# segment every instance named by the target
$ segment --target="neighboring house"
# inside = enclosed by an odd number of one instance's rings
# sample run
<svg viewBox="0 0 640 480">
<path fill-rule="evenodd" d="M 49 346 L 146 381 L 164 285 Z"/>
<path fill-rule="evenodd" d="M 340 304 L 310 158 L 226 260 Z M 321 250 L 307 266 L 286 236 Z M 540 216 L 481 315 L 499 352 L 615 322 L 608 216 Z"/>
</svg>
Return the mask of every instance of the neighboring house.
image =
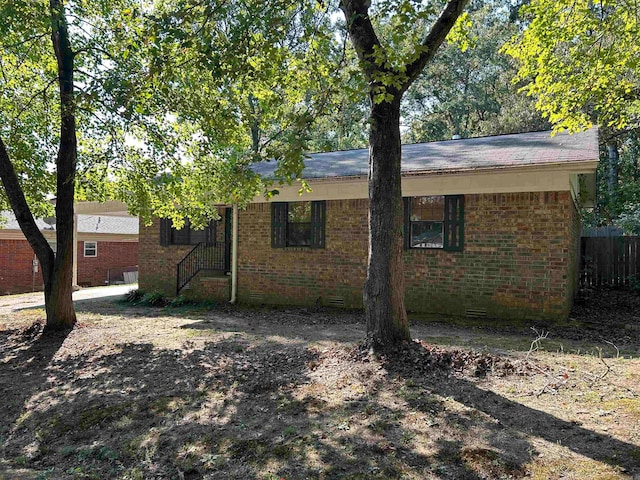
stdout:
<svg viewBox="0 0 640 480">
<path fill-rule="evenodd" d="M 580 223 L 578 205 L 593 197 L 598 156 L 598 133 L 594 129 L 573 135 L 540 132 L 409 145 L 403 146 L 402 185 L 404 204 L 406 307 L 408 311 L 499 318 L 563 319 L 568 315 L 577 286 Z M 271 201 L 259 197 L 238 215 L 236 283 L 237 301 L 248 303 L 327 305 L 361 308 L 368 252 L 368 150 L 353 150 L 310 155 L 303 173 L 313 191 L 300 196 L 295 186 L 281 188 L 278 196 Z M 140 229 L 140 289 L 174 295 L 178 292 L 194 297 L 227 300 L 232 289 L 230 277 L 222 275 L 230 270 L 231 207 L 221 206 L 222 221 L 213 223 L 206 231 L 174 230 L 166 220 Z M 263 164 L 256 169 L 266 177 L 273 171 L 273 164 Z"/>
<path fill-rule="evenodd" d="M 137 272 L 138 254 L 138 220 L 134 217 L 120 217 L 100 215 L 82 215 L 78 216 L 77 231 L 77 284 L 81 286 L 98 286 L 125 282 L 125 271 L 127 279 L 131 277 L 128 272 Z M 2 212 L 5 221 L 0 225 L 0 294 L 11 294 L 42 290 L 43 286 L 41 270 L 34 253 L 21 231 L 12 213 Z M 36 219 L 36 223 L 54 250 L 56 249 L 55 222 L 51 220 Z"/>
</svg>

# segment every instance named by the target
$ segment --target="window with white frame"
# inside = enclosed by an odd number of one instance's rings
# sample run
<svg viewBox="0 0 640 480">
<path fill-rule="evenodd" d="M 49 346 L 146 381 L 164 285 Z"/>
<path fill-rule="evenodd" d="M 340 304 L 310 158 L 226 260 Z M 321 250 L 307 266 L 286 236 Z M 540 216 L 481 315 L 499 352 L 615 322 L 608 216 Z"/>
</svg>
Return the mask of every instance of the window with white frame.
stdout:
<svg viewBox="0 0 640 480">
<path fill-rule="evenodd" d="M 97 257 L 97 242 L 93 242 L 85 241 L 84 244 L 84 256 L 87 257 Z"/>
</svg>

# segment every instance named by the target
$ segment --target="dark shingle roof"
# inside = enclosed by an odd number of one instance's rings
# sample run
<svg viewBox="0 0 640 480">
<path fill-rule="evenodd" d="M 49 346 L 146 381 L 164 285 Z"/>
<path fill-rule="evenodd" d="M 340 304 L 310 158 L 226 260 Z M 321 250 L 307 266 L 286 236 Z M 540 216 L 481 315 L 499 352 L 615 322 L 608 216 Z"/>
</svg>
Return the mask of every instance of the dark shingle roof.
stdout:
<svg viewBox="0 0 640 480">
<path fill-rule="evenodd" d="M 78 233 L 119 234 L 138 235 L 138 217 L 123 217 L 96 215 L 84 215 L 80 214 L 78 217 Z M 0 214 L 6 221 L 0 228 L 18 230 L 20 229 L 13 212 L 1 212 Z M 42 219 L 36 219 L 36 223 L 40 230 L 53 230 L 53 228 Z"/>
<path fill-rule="evenodd" d="M 596 127 L 584 132 L 573 134 L 560 133 L 551 138 L 551 131 L 515 134 L 404 145 L 402 149 L 402 174 L 424 172 L 450 172 L 464 170 L 486 169 L 589 161 L 598 160 L 598 135 Z M 302 177 L 307 179 L 339 177 L 366 176 L 368 172 L 368 149 L 311 154 L 305 161 L 305 167 Z M 272 175 L 275 168 L 274 162 L 255 164 L 254 171 L 268 177 Z"/>
</svg>

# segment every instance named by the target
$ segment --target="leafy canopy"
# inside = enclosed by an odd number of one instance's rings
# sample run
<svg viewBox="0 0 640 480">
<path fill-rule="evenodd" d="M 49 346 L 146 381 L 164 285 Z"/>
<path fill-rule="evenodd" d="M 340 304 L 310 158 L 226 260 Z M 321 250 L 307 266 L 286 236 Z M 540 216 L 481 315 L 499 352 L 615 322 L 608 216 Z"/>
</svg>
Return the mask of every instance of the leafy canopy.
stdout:
<svg viewBox="0 0 640 480">
<path fill-rule="evenodd" d="M 538 100 L 536 106 L 556 129 L 575 131 L 590 127 L 594 123 L 616 130 L 637 128 L 640 124 L 640 5 L 636 0 L 603 0 L 596 2 L 589 0 L 533 0 L 521 10 L 529 23 L 521 34 L 515 37 L 504 50 L 518 61 L 520 66 L 516 80 L 528 82 L 524 89 Z"/>
<path fill-rule="evenodd" d="M 277 163 L 276 176 L 289 183 L 299 175 L 311 123 L 324 111 L 334 88 L 331 74 L 340 57 L 328 13 L 316 2 L 301 4 L 287 0 L 231 2 L 212 0 L 178 0 L 152 3 L 133 0 L 74 0 L 64 4 L 75 62 L 78 145 L 77 199 L 105 200 L 112 197 L 126 201 L 132 212 L 148 220 L 154 215 L 173 218 L 178 226 L 186 215 L 198 225 L 217 215 L 216 204 L 235 202 L 243 205 L 269 186 L 249 169 L 254 161 L 273 160 Z M 50 40 L 51 25 L 47 10 L 36 0 L 2 1 L 0 5 L 0 133 L 8 149 L 34 215 L 52 214 L 48 199 L 56 194 L 54 162 L 59 138 L 59 97 L 56 81 L 56 64 Z M 0 208 L 8 208 L 4 192 L 0 190 Z"/>
<path fill-rule="evenodd" d="M 275 177 L 289 184 L 300 175 L 311 124 L 325 109 L 335 87 L 331 73 L 340 57 L 332 37 L 330 15 L 316 3 L 300 4 L 286 0 L 231 2 L 177 0 L 172 2 L 158 2 L 148 18 L 142 50 L 149 60 L 147 85 L 154 93 L 149 110 L 165 112 L 155 123 L 171 126 L 170 135 L 175 148 L 172 155 L 179 160 L 163 170 L 145 163 L 151 138 L 142 131 L 138 132 L 139 144 L 129 154 L 135 161 L 133 167 L 118 172 L 117 195 L 125 198 L 128 192 L 136 192 L 128 202 L 130 208 L 146 220 L 155 215 L 172 218 L 178 227 L 186 216 L 196 225 L 202 225 L 210 218 L 217 216 L 216 204 L 235 203 L 244 206 L 262 191 L 271 192 L 271 180 L 258 178 L 251 169 L 253 162 L 275 161 Z"/>
</svg>

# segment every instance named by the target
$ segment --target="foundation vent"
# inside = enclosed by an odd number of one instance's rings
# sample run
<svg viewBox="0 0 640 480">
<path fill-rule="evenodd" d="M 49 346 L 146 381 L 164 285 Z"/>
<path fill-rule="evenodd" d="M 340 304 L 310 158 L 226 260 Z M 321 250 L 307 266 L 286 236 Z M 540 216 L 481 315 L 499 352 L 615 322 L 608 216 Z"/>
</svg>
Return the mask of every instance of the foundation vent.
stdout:
<svg viewBox="0 0 640 480">
<path fill-rule="evenodd" d="M 264 293 L 260 291 L 251 291 L 249 295 L 249 298 L 252 300 L 263 300 L 264 298 Z"/>
<path fill-rule="evenodd" d="M 329 296 L 328 298 L 327 296 L 327 301 L 328 305 L 338 307 L 344 307 L 345 303 L 344 297 L 338 296 Z"/>
<path fill-rule="evenodd" d="M 484 309 L 467 309 L 466 312 L 466 316 L 469 318 L 486 318 L 487 316 L 487 311 Z"/>
</svg>

